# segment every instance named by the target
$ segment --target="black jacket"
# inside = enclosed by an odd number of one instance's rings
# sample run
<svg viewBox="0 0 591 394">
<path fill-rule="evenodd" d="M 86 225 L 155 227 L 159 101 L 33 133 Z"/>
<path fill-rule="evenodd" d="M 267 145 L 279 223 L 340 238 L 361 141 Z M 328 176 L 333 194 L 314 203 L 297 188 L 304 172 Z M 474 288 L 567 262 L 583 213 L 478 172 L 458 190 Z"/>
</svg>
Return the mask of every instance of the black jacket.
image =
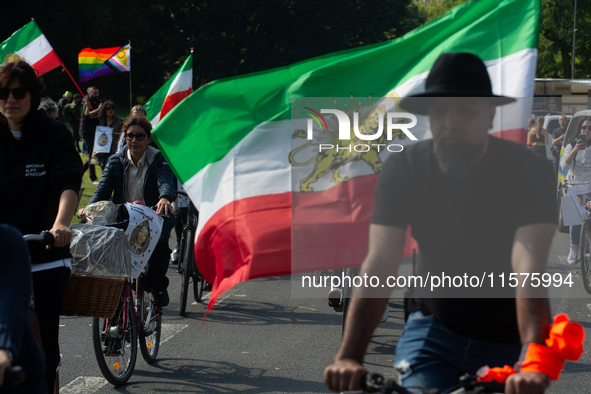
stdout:
<svg viewBox="0 0 591 394">
<path fill-rule="evenodd" d="M 24 234 L 33 234 L 52 228 L 58 211 L 60 197 L 63 191 L 72 190 L 78 194 L 81 185 L 82 163 L 74 145 L 73 137 L 65 125 L 46 116 L 39 110 L 32 121 L 24 127 L 20 141 L 14 138 L 7 125 L 0 126 L 0 179 L 4 192 L 0 194 L 0 222 L 15 226 Z M 40 244 L 30 243 L 29 247 L 33 264 L 45 263 L 70 257 L 69 246 L 60 248 L 53 247 L 48 250 Z"/>
<path fill-rule="evenodd" d="M 155 206 L 161 198 L 165 198 L 172 202 L 174 198 L 174 192 L 175 190 L 173 173 L 159 150 L 148 146 L 146 153 L 146 164 L 148 167 L 143 182 L 143 193 L 146 206 Z M 120 153 L 110 157 L 97 189 L 89 203 L 108 200 L 112 197 L 113 203 L 118 204 L 126 203 L 123 199 L 125 188 L 125 171 L 131 163 L 127 156 L 127 146 Z M 168 229 L 172 228 L 165 219 L 165 225 Z"/>
</svg>

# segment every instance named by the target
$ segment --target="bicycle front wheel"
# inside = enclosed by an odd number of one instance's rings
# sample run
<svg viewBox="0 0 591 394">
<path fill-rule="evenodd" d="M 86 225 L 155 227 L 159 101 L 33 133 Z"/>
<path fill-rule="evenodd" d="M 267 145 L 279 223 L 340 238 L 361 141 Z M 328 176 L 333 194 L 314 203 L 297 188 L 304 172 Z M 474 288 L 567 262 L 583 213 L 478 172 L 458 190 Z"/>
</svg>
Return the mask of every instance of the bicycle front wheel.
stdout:
<svg viewBox="0 0 591 394">
<path fill-rule="evenodd" d="M 581 271 L 584 287 L 587 293 L 591 294 L 591 225 L 589 221 L 585 221 L 581 230 L 581 239 L 579 251 L 579 257 L 581 264 Z"/>
<path fill-rule="evenodd" d="M 113 317 L 109 319 L 99 318 L 94 318 L 92 326 L 93 330 L 93 343 L 95 353 L 99 367 L 104 377 L 113 385 L 118 386 L 125 384 L 132 375 L 136 360 L 137 354 L 137 325 L 134 308 L 125 299 L 124 292 L 122 292 L 120 302 Z M 124 303 L 127 303 L 127 321 L 125 325 L 123 324 Z"/>
<path fill-rule="evenodd" d="M 186 235 L 184 239 L 184 248 L 182 257 L 181 276 L 180 306 L 180 315 L 185 316 L 186 312 L 186 308 L 188 293 L 189 281 L 192 273 L 191 262 L 194 261 L 193 254 L 194 254 L 193 247 L 194 249 L 193 240 L 193 230 L 189 228 L 186 232 Z"/>
<path fill-rule="evenodd" d="M 140 308 L 142 315 L 140 322 L 139 333 L 139 339 L 141 352 L 145 361 L 150 364 L 154 362 L 158 354 L 161 334 L 162 316 L 160 309 L 154 306 L 154 298 L 153 293 L 144 291 L 143 286 L 141 286 L 139 290 Z"/>
</svg>

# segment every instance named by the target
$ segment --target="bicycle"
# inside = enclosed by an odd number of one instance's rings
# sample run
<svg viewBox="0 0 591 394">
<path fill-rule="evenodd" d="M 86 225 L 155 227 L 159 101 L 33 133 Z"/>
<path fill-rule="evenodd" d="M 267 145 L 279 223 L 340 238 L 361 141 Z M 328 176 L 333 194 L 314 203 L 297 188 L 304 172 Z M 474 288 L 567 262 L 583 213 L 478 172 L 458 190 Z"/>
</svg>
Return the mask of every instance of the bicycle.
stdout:
<svg viewBox="0 0 591 394">
<path fill-rule="evenodd" d="M 586 218 L 583 222 L 581 230 L 581 234 L 579 252 L 579 260 L 581 263 L 581 272 L 583 284 L 585 289 L 588 294 L 591 294 L 591 211 L 586 211 Z"/>
<path fill-rule="evenodd" d="M 474 376 L 467 374 L 463 375 L 457 385 L 446 390 L 441 393 L 436 389 L 428 389 L 421 387 L 417 387 L 405 388 L 401 386 L 393 379 L 386 379 L 381 374 L 368 374 L 362 377 L 360 382 L 361 386 L 361 391 L 350 391 L 342 392 L 342 394 L 349 393 L 378 393 L 415 394 L 457 394 L 504 393 L 505 385 L 494 381 L 483 382 L 477 380 Z"/>
<path fill-rule="evenodd" d="M 46 246 L 52 246 L 54 242 L 54 236 L 48 231 L 44 231 L 39 234 L 33 234 L 23 235 L 23 239 L 27 242 L 40 242 Z M 13 367 L 8 370 L 8 378 L 13 385 L 17 386 L 23 383 L 26 378 L 24 371 L 20 367 Z M 59 371 L 63 357 L 61 353 L 59 356 L 59 361 L 56 370 L 56 374 L 55 385 L 53 391 L 55 394 L 59 393 Z M 33 314 L 35 321 L 33 324 L 38 325 L 34 307 L 34 293 L 32 293 L 30 308 Z M 42 345 L 38 337 L 39 345 L 42 349 Z"/>
<path fill-rule="evenodd" d="M 181 275 L 180 308 L 179 312 L 180 316 L 185 316 L 189 285 L 192 278 L 193 284 L 193 294 L 196 302 L 201 302 L 205 286 L 205 281 L 203 277 L 200 273 L 196 265 L 194 250 L 194 242 L 198 218 L 197 212 L 193 204 L 189 202 L 187 217 L 187 222 L 183 228 L 179 249 L 180 253 L 177 270 Z M 175 194 L 189 197 L 185 192 L 178 191 Z"/>
<path fill-rule="evenodd" d="M 101 372 L 107 381 L 116 386 L 124 385 L 132 375 L 136 363 L 138 338 L 142 356 L 149 365 L 157 359 L 160 343 L 162 324 L 162 308 L 155 306 L 153 292 L 145 285 L 145 275 L 143 271 L 137 280 L 126 279 L 121 294 L 118 305 L 112 317 L 106 318 L 93 318 L 92 328 L 93 332 L 93 346 L 96 358 Z M 120 228 L 126 226 L 126 221 L 109 225 Z"/>
</svg>

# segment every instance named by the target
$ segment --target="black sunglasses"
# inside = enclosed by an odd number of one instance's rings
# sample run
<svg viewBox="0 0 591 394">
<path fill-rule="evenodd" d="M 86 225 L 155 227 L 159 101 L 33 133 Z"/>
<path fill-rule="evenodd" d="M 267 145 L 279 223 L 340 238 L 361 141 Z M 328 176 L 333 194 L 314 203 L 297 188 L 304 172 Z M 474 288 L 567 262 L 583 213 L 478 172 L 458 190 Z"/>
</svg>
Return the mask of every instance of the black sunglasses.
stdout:
<svg viewBox="0 0 591 394">
<path fill-rule="evenodd" d="M 115 107 L 109 106 L 110 107 L 106 107 L 106 110 L 115 110 Z"/>
<path fill-rule="evenodd" d="M 147 135 L 148 134 L 143 133 L 139 133 L 135 134 L 131 133 L 126 133 L 125 135 L 125 139 L 129 141 L 132 141 L 134 137 L 137 141 L 142 141 L 146 139 Z"/>
<path fill-rule="evenodd" d="M 28 93 L 28 90 L 24 88 L 16 88 L 12 89 L 6 88 L 1 88 L 0 91 L 0 99 L 3 100 L 7 100 L 11 92 L 12 92 L 13 96 L 16 100 L 20 100 L 25 98 L 27 93 Z"/>
</svg>

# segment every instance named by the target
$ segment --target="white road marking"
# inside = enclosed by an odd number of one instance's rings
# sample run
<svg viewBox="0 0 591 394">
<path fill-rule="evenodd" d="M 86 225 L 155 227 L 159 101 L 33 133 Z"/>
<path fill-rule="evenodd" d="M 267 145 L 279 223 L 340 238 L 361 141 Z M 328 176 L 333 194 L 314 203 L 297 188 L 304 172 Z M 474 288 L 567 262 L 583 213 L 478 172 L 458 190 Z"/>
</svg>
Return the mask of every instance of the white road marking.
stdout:
<svg viewBox="0 0 591 394">
<path fill-rule="evenodd" d="M 589 310 L 591 310 L 591 304 L 586 304 Z"/>
<path fill-rule="evenodd" d="M 77 378 L 65 386 L 60 388 L 60 393 L 65 394 L 88 394 L 96 392 L 108 383 L 104 377 L 84 377 L 82 376 Z"/>
<path fill-rule="evenodd" d="M 108 384 L 107 380 L 102 377 L 88 377 L 80 376 L 60 389 L 60 393 L 65 394 L 90 394 L 98 392 L 102 387 Z M 162 331 L 160 343 L 162 344 L 173 338 L 177 334 L 188 327 L 188 324 L 162 324 Z"/>
<path fill-rule="evenodd" d="M 161 345 L 171 339 L 177 334 L 183 330 L 188 327 L 188 324 L 162 324 L 162 330 L 160 342 Z"/>
</svg>

